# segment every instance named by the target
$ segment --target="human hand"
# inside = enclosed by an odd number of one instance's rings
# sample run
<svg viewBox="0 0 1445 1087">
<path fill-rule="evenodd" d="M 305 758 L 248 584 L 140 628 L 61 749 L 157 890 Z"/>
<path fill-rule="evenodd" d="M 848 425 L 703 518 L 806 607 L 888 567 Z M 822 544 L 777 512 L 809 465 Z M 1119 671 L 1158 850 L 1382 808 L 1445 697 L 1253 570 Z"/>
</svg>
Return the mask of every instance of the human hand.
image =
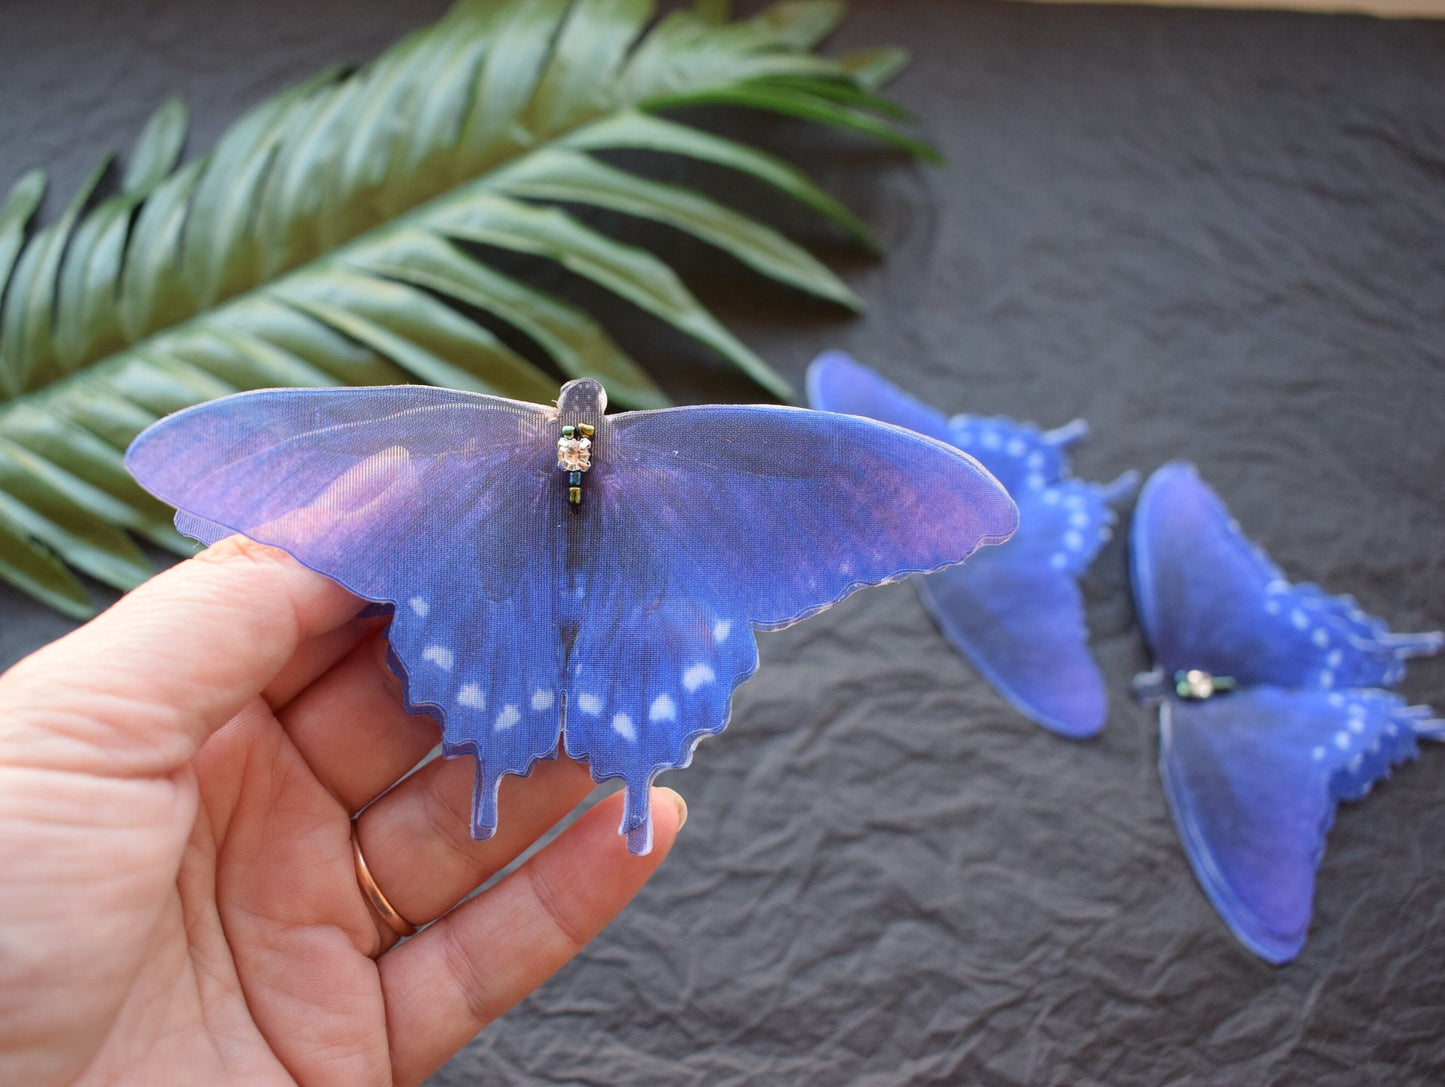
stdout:
<svg viewBox="0 0 1445 1087">
<path fill-rule="evenodd" d="M 0 1083 L 106 1083 L 409 1084 L 421 1081 L 487 1024 L 560 968 L 620 910 L 665 857 L 686 814 L 680 797 L 665 788 L 653 793 L 654 850 L 646 857 L 631 857 L 617 832 L 622 796 L 604 800 L 506 879 L 448 913 L 452 906 L 506 865 L 589 793 L 587 768 L 562 757 L 503 783 L 502 824 L 489 842 L 469 839 L 473 760 L 434 760 L 371 806 L 438 741 L 434 722 L 403 713 L 379 621 L 357 619 L 357 598 L 278 552 L 234 538 L 153 579 L 86 626 L 0 675 Z M 352 853 L 352 816 L 365 806 L 355 831 L 370 874 L 403 919 L 435 923 L 404 943 L 362 895 Z"/>
</svg>

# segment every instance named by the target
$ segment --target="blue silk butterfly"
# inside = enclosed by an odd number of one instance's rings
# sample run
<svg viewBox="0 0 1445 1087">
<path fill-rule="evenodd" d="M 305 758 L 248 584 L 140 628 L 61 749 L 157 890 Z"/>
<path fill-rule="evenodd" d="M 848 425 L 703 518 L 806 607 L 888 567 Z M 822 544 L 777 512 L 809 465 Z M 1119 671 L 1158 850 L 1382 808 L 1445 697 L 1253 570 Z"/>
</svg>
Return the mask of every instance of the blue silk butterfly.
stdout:
<svg viewBox="0 0 1445 1087">
<path fill-rule="evenodd" d="M 1018 514 L 1003 487 L 971 457 L 928 437 L 850 417 L 775 406 L 703 406 L 605 415 L 606 393 L 594 380 L 565 384 L 555 408 L 426 386 L 265 390 L 238 394 L 182 410 L 150 427 L 131 445 L 126 463 L 141 484 L 177 509 L 180 530 L 208 544 L 235 532 L 276 547 L 393 613 L 388 635 L 408 711 L 433 714 L 442 724 L 443 754 L 477 759 L 472 835 L 487 838 L 497 827 L 497 786 L 559 750 L 588 762 L 594 779 L 623 778 L 626 794 L 621 830 L 634 854 L 651 849 L 648 787 L 659 771 L 688 764 L 697 741 L 726 727 L 732 691 L 758 667 L 754 630 L 776 630 L 829 607 L 860 587 L 956 563 L 1013 532 Z"/>
<path fill-rule="evenodd" d="M 1363 613 L 1349 596 L 1329 596 L 1312 584 L 1291 585 L 1266 554 L 1244 537 L 1218 497 L 1187 463 L 1171 463 L 1155 471 L 1142 490 L 1131 529 L 1131 569 L 1137 613 L 1159 670 L 1137 685 L 1161 698 L 1159 763 L 1165 794 L 1192 869 L 1209 898 L 1241 943 L 1273 964 L 1288 961 L 1301 951 L 1310 922 L 1315 874 L 1338 802 L 1359 799 L 1396 764 L 1417 756 L 1417 737 L 1445 739 L 1445 723 L 1386 689 L 1402 679 L 1406 657 L 1436 652 L 1445 641 L 1440 633 L 1392 635 L 1383 621 Z"/>
<path fill-rule="evenodd" d="M 914 578 L 922 601 L 948 639 L 1018 711 L 1061 735 L 1079 738 L 1096 734 L 1103 726 L 1108 709 L 1104 680 L 1087 646 L 1083 600 L 1077 582 L 1111 534 L 1115 516 L 1109 505 L 1131 492 L 1138 479 L 1132 472 L 1105 486 L 1070 478 L 1065 448 L 1087 431 L 1082 419 L 1051 432 L 1007 419 L 960 415 L 951 418 L 910 396 L 841 351 L 821 354 L 809 368 L 807 387 L 812 407 L 867 417 L 901 426 L 954 445 L 975 457 L 1006 486 L 1019 508 L 1019 530 L 1007 544 L 976 556 L 969 564 Z"/>
</svg>

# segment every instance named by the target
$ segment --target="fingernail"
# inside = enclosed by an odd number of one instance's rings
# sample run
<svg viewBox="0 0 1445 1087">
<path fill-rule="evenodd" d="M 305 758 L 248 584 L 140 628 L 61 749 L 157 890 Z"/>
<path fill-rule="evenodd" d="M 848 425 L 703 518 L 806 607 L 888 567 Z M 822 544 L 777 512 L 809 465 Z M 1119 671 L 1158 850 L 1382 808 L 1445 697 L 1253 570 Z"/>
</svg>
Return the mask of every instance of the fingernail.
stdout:
<svg viewBox="0 0 1445 1087">
<path fill-rule="evenodd" d="M 680 794 L 673 790 L 667 789 L 671 796 L 678 815 L 678 824 L 677 828 L 679 832 L 687 821 L 688 815 L 688 810 L 686 802 Z"/>
</svg>

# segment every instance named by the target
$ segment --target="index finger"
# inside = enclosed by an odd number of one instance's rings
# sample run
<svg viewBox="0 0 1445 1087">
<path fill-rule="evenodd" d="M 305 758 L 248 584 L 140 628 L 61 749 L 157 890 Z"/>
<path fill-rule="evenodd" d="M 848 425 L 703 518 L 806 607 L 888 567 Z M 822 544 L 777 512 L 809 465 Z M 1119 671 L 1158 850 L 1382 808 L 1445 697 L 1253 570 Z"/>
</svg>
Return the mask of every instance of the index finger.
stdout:
<svg viewBox="0 0 1445 1087">
<path fill-rule="evenodd" d="M 188 761 L 207 737 L 256 697 L 282 670 L 302 642 L 344 624 L 358 612 L 360 601 L 333 581 L 306 568 L 282 552 L 235 536 L 151 579 L 87 625 L 26 658 L 0 678 L 0 762 L 117 776 L 165 775 Z"/>
</svg>

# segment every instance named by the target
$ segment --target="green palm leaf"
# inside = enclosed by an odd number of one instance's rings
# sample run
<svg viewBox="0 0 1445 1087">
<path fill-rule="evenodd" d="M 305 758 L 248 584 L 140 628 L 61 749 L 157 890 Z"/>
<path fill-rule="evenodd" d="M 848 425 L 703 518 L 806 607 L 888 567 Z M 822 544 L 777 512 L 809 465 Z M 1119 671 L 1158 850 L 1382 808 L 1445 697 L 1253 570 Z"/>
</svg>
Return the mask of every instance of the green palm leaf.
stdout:
<svg viewBox="0 0 1445 1087">
<path fill-rule="evenodd" d="M 29 232 L 46 183 L 38 171 L 23 176 L 0 205 L 0 577 L 70 615 L 86 615 L 92 606 L 73 569 L 122 590 L 151 572 L 133 536 L 185 553 L 166 510 L 138 489 L 123 468 L 123 451 L 138 431 L 165 413 L 230 391 L 267 386 L 431 382 L 537 401 L 555 396 L 555 378 L 472 315 L 479 312 L 521 334 L 557 372 L 600 377 L 618 402 L 635 407 L 666 403 L 657 385 L 584 310 L 506 275 L 483 255 L 496 249 L 553 260 L 717 351 L 776 395 L 791 396 L 787 383 L 713 317 L 661 259 L 582 222 L 570 208 L 593 207 L 657 221 L 716 246 L 771 280 L 849 308 L 858 300 L 832 272 L 780 232 L 697 191 L 648 179 L 597 154 L 641 149 L 719 165 L 762 182 L 871 246 L 864 225 L 796 169 L 756 149 L 655 114 L 671 106 L 728 103 L 799 116 L 887 141 L 917 154 L 933 153 L 896 125 L 902 114 L 876 91 L 903 59 L 885 49 L 828 60 L 812 51 L 841 16 L 841 4 L 821 0 L 781 3 L 747 20 L 727 22 L 727 4 L 706 1 L 654 20 L 649 0 L 463 0 L 444 17 L 355 72 L 326 72 L 252 109 L 204 156 L 180 165 L 187 115 L 179 101 L 165 104 L 147 125 L 110 195 L 94 200 L 111 167 L 103 164 L 53 223 Z"/>
</svg>

